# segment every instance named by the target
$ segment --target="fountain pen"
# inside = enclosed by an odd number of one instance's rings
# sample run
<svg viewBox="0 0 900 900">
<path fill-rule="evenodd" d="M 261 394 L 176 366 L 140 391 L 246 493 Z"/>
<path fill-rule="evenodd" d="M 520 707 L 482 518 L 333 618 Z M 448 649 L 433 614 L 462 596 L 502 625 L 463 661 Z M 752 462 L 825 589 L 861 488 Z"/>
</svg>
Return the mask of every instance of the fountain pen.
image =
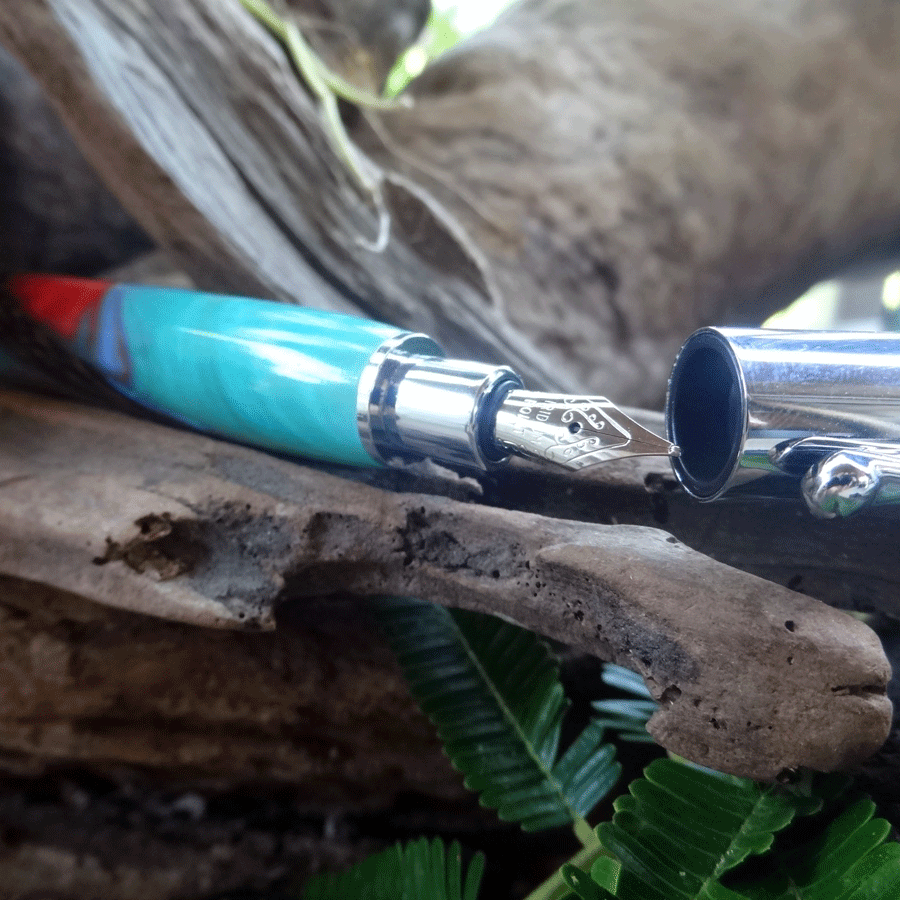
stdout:
<svg viewBox="0 0 900 900">
<path fill-rule="evenodd" d="M 25 320 L 118 393 L 145 408 L 203 432 L 289 455 L 351 466 L 402 465 L 426 459 L 463 471 L 490 471 L 517 455 L 578 470 L 629 456 L 678 456 L 676 446 L 639 425 L 604 397 L 529 392 L 509 367 L 446 358 L 438 344 L 429 337 L 353 316 L 262 300 L 194 291 L 38 275 L 19 275 L 7 282 L 6 293 L 21 321 Z"/>
</svg>

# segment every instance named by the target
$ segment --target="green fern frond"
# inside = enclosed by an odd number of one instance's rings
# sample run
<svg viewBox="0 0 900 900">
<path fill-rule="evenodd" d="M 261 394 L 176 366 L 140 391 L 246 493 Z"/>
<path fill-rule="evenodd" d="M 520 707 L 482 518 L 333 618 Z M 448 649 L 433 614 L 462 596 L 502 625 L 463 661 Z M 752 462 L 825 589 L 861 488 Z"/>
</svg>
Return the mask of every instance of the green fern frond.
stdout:
<svg viewBox="0 0 900 900">
<path fill-rule="evenodd" d="M 592 702 L 593 709 L 601 714 L 596 721 L 606 728 L 616 731 L 617 737 L 623 741 L 633 743 L 655 743 L 654 739 L 646 730 L 646 723 L 658 707 L 655 701 L 616 699 L 610 699 Z"/>
<path fill-rule="evenodd" d="M 746 883 L 736 882 L 731 885 L 732 891 L 722 895 L 722 900 L 843 900 L 896 900 L 900 895 L 900 844 L 888 840 L 891 825 L 885 819 L 873 818 L 876 806 L 869 798 L 862 798 L 851 804 L 810 841 L 791 843 L 785 852 L 777 852 L 767 859 L 767 877 Z"/>
<path fill-rule="evenodd" d="M 592 702 L 593 709 L 601 714 L 596 720 L 602 726 L 616 731 L 621 740 L 634 743 L 654 743 L 654 739 L 646 732 L 646 723 L 658 707 L 640 675 L 620 666 L 605 663 L 601 677 L 604 684 L 634 695 L 635 699 L 609 699 Z"/>
<path fill-rule="evenodd" d="M 632 783 L 628 794 L 616 800 L 613 822 L 601 824 L 596 830 L 603 847 L 616 856 L 619 862 L 601 856 L 591 868 L 591 885 L 586 887 L 585 873 L 564 866 L 565 881 L 581 900 L 596 900 L 612 896 L 626 900 L 735 900 L 738 896 L 721 887 L 718 879 L 751 855 L 763 853 L 771 847 L 776 833 L 787 826 L 797 814 L 810 809 L 810 798 L 791 793 L 776 785 L 767 785 L 704 770 L 663 758 L 648 765 L 643 777 Z"/>
<path fill-rule="evenodd" d="M 644 700 L 653 701 L 652 695 L 640 675 L 624 667 L 610 663 L 605 663 L 602 670 L 601 679 L 605 684 Z"/>
<path fill-rule="evenodd" d="M 572 823 L 585 846 L 597 843 L 584 818 L 616 781 L 621 768 L 614 758 L 614 747 L 602 743 L 603 729 L 592 722 L 560 759 L 558 753 L 562 720 L 568 705 L 558 675 L 558 665 L 543 642 L 530 632 L 490 616 L 446 608 L 414 600 L 392 599 L 382 604 L 383 620 L 414 697 L 436 726 L 450 760 L 464 774 L 466 787 L 479 793 L 482 804 L 497 810 L 500 819 L 518 822 L 529 832 Z"/>
<path fill-rule="evenodd" d="M 430 842 L 424 838 L 406 845 L 397 845 L 387 850 L 369 857 L 346 872 L 325 874 L 313 878 L 306 886 L 302 895 L 303 900 L 476 900 L 484 867 L 484 856 L 477 853 L 471 861 L 464 880 L 461 849 L 455 841 L 447 851 L 439 838 Z"/>
</svg>

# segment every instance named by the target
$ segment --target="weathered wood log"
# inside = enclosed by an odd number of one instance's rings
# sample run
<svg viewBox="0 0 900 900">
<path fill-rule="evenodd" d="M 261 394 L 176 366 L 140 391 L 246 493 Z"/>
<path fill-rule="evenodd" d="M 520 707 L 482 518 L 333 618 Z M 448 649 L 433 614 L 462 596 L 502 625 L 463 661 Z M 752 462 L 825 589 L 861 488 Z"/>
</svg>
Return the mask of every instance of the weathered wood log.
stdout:
<svg viewBox="0 0 900 900">
<path fill-rule="evenodd" d="M 326 144 L 318 111 L 289 68 L 283 50 L 232 0 L 191 0 L 171 5 L 122 0 L 29 0 L 0 10 L 0 39 L 35 73 L 90 160 L 137 220 L 160 244 L 173 248 L 205 285 L 371 314 L 433 334 L 453 353 L 508 360 L 535 386 L 596 390 L 630 403 L 658 401 L 676 344 L 697 325 L 711 320 L 759 318 L 782 295 L 814 275 L 816 266 L 885 232 L 900 212 L 900 120 L 888 114 L 900 101 L 900 11 L 891 0 L 792 0 L 774 8 L 757 0 L 675 4 L 652 0 L 598 4 L 584 0 L 536 0 L 516 6 L 492 28 L 432 68 L 415 89 L 416 107 L 386 117 L 390 148 L 379 155 L 387 171 L 383 191 L 394 225 L 383 254 L 364 249 L 377 231 L 375 212 Z"/>
<path fill-rule="evenodd" d="M 429 723 L 410 701 L 395 661 L 363 605 L 333 597 L 325 606 L 315 601 L 284 612 L 276 632 L 252 633 L 194 627 L 114 609 L 40 583 L 2 576 L 0 580 L 0 758 L 3 770 L 35 775 L 78 764 L 100 772 L 140 770 L 164 773 L 172 790 L 265 784 L 296 791 L 295 808 L 320 814 L 336 808 L 348 813 L 388 807 L 399 792 L 418 792 L 434 799 L 459 800 L 466 792 L 441 752 Z"/>
<path fill-rule="evenodd" d="M 585 385 L 636 405 L 658 404 L 679 339 L 701 324 L 756 323 L 846 255 L 871 244 L 872 236 L 890 234 L 898 213 L 896 161 L 900 128 L 879 112 L 900 100 L 900 61 L 894 51 L 900 32 L 900 12 L 893 3 L 793 1 L 772 6 L 758 0 L 723 2 L 524 0 L 482 34 L 438 61 L 413 86 L 415 109 L 392 116 L 391 133 L 406 154 L 452 176 L 452 188 L 479 199 L 475 210 L 434 186 L 487 254 L 510 322 L 545 352 L 545 360 L 577 386 Z"/>
<path fill-rule="evenodd" d="M 875 751 L 887 735 L 892 708 L 884 693 L 890 672 L 876 636 L 861 623 L 819 602 L 711 560 L 657 528 L 589 525 L 426 495 L 385 492 L 210 439 L 79 407 L 12 394 L 3 396 L 0 450 L 0 572 L 66 590 L 105 604 L 193 624 L 229 628 L 272 628 L 277 608 L 332 594 L 417 596 L 440 603 L 498 614 L 549 637 L 640 671 L 662 705 L 649 729 L 670 750 L 726 771 L 765 778 L 800 765 L 829 770 L 854 764 Z"/>
<path fill-rule="evenodd" d="M 170 817 L 132 815 L 132 824 L 123 818 L 124 810 L 84 792 L 80 798 L 92 804 L 86 809 L 67 803 L 52 804 L 43 797 L 37 800 L 26 793 L 17 797 L 8 791 L 0 800 L 0 819 L 7 810 L 15 816 L 0 837 L 4 886 L 2 896 L 11 900 L 179 900 L 186 898 L 212 897 L 242 900 L 264 896 L 268 900 L 286 900 L 297 895 L 295 885 L 317 871 L 344 869 L 381 845 L 370 841 L 349 846 L 336 837 L 311 834 L 311 829 L 293 828 L 281 821 L 267 828 L 235 822 L 185 822 L 199 796 L 185 794 L 182 810 L 175 807 Z M 292 893 L 273 893 L 273 883 L 292 881 Z M 21 801 L 18 809 L 12 801 Z"/>
<path fill-rule="evenodd" d="M 556 517 L 605 524 L 628 524 L 661 527 L 688 546 L 719 561 L 844 609 L 900 618 L 900 577 L 895 558 L 900 526 L 893 510 L 872 511 L 862 518 L 826 522 L 814 519 L 799 499 L 796 480 L 772 481 L 764 490 L 758 482 L 754 487 L 759 496 L 737 494 L 711 504 L 698 504 L 681 490 L 665 463 L 628 461 L 576 478 L 518 465 L 505 479 L 487 483 L 483 499 L 493 504 Z M 636 413 L 650 427 L 662 431 L 662 416 Z"/>
</svg>

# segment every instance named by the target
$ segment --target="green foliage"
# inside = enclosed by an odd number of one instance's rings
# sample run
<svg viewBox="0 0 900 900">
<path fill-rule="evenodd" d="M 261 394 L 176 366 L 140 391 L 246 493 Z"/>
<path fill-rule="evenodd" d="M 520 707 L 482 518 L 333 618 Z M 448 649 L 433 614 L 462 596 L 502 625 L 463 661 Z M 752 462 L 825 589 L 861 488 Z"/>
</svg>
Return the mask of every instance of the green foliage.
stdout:
<svg viewBox="0 0 900 900">
<path fill-rule="evenodd" d="M 322 875 L 310 880 L 302 895 L 303 900 L 476 900 L 484 866 L 484 857 L 479 853 L 472 859 L 464 880 L 461 851 L 458 843 L 453 843 L 447 852 L 442 841 L 421 839 L 403 846 L 398 845 L 368 858 L 344 873 Z"/>
<path fill-rule="evenodd" d="M 420 39 L 400 57 L 389 74 L 385 86 L 385 94 L 389 97 L 395 97 L 432 61 L 442 53 L 456 45 L 464 37 L 463 33 L 456 25 L 452 13 L 447 10 L 433 7 Z"/>
<path fill-rule="evenodd" d="M 572 823 L 584 843 L 592 843 L 592 833 L 583 818 L 612 787 L 620 773 L 613 746 L 602 743 L 603 728 L 591 722 L 562 756 L 558 753 L 563 716 L 569 705 L 558 677 L 558 666 L 544 643 L 530 632 L 490 616 L 440 607 L 414 600 L 394 599 L 384 602 L 382 617 L 393 647 L 403 667 L 414 697 L 437 727 L 448 756 L 465 777 L 466 787 L 479 793 L 482 804 L 497 810 L 500 819 L 519 822 L 524 830 L 534 831 Z"/>
<path fill-rule="evenodd" d="M 714 897 L 713 888 L 721 876 L 752 854 L 762 853 L 772 845 L 775 833 L 788 825 L 802 806 L 807 804 L 806 799 L 773 785 L 764 785 L 702 770 L 663 758 L 648 765 L 643 777 L 630 786 L 629 793 L 616 801 L 613 822 L 599 825 L 597 832 L 603 846 L 621 861 L 623 870 L 617 882 L 616 896 L 638 900 L 697 900 Z"/>
<path fill-rule="evenodd" d="M 395 96 L 432 61 L 470 35 L 485 27 L 505 8 L 511 4 L 512 0 L 461 0 L 457 2 L 442 0 L 432 3 L 432 11 L 419 40 L 401 56 L 392 70 L 385 85 L 385 94 L 390 97 Z"/>
<path fill-rule="evenodd" d="M 889 840 L 890 824 L 873 816 L 876 808 L 869 798 L 844 799 L 813 815 L 833 792 L 828 782 L 808 780 L 798 788 L 764 785 L 664 759 L 655 761 L 616 803 L 614 821 L 597 827 L 603 850 L 588 853 L 594 858 L 589 873 L 574 865 L 564 865 L 562 875 L 571 900 L 838 900 L 896 900 L 900 895 L 900 844 Z M 464 880 L 459 846 L 454 843 L 447 852 L 441 842 L 423 840 L 375 855 L 344 874 L 319 876 L 306 886 L 304 900 L 475 900 L 484 867 L 483 856 L 474 857 Z M 548 882 L 529 898 L 563 896 Z M 765 853 L 764 861 L 747 871 L 747 859 Z"/>
<path fill-rule="evenodd" d="M 606 666 L 602 680 L 634 697 L 594 704 L 606 718 L 592 720 L 565 753 L 559 754 L 561 724 L 568 705 L 559 681 L 557 665 L 544 643 L 531 633 L 492 617 L 401 599 L 383 602 L 381 617 L 416 698 L 437 726 L 449 756 L 484 804 L 496 808 L 500 816 L 533 831 L 572 822 L 585 848 L 556 874 L 534 890 L 527 900 L 884 900 L 900 898 L 900 844 L 888 841 L 889 823 L 873 818 L 874 804 L 868 799 L 846 800 L 849 779 L 802 774 L 792 786 L 761 784 L 667 759 L 655 760 L 615 803 L 615 817 L 592 832 L 583 818 L 614 783 L 620 771 L 611 747 L 602 744 L 604 725 L 637 735 L 656 706 L 638 676 L 616 666 Z M 476 900 L 484 859 L 475 857 L 463 882 L 459 846 L 423 841 L 373 856 L 347 873 L 313 878 L 302 897 L 308 900 Z"/>
<path fill-rule="evenodd" d="M 640 675 L 618 665 L 606 664 L 603 668 L 602 679 L 605 684 L 633 695 L 635 699 L 609 699 L 592 702 L 592 707 L 602 715 L 595 720 L 602 726 L 615 730 L 620 740 L 635 743 L 654 743 L 653 738 L 646 732 L 646 723 L 658 707 Z"/>
<path fill-rule="evenodd" d="M 872 818 L 875 805 L 866 798 L 845 806 L 837 817 L 818 816 L 788 829 L 773 850 L 776 834 L 821 806 L 820 794 L 828 795 L 830 785 L 812 791 L 807 784 L 796 790 L 726 776 L 670 760 L 656 760 L 629 789 L 629 794 L 616 800 L 614 820 L 597 828 L 603 847 L 615 856 L 597 858 L 589 874 L 571 865 L 563 866 L 563 878 L 580 900 L 782 900 L 895 900 L 900 894 L 900 843 L 885 843 L 890 827 L 886 821 Z M 751 856 L 767 853 L 763 876 L 745 876 L 732 871 Z M 800 831 L 813 834 L 804 841 L 796 837 Z"/>
<path fill-rule="evenodd" d="M 601 680 L 609 686 L 617 688 L 622 691 L 643 699 L 652 701 L 652 696 L 643 679 L 640 675 L 624 667 L 610 663 L 604 663 Z"/>
<path fill-rule="evenodd" d="M 861 798 L 850 804 L 824 828 L 805 841 L 790 841 L 784 850 L 778 849 L 767 858 L 765 878 L 731 882 L 732 890 L 721 895 L 722 900 L 825 900 L 896 900 L 900 895 L 900 844 L 887 841 L 891 826 L 886 820 L 874 818 L 875 806 L 869 798 Z"/>
<path fill-rule="evenodd" d="M 281 42 L 318 106 L 322 128 L 336 156 L 373 206 L 378 220 L 378 234 L 373 241 L 357 235 L 356 241 L 373 252 L 381 252 L 387 244 L 390 228 L 390 217 L 382 193 L 383 173 L 377 165 L 360 151 L 348 135 L 338 104 L 339 97 L 361 108 L 388 110 L 407 104 L 404 97 L 397 101 L 373 96 L 351 84 L 329 69 L 309 45 L 296 23 L 291 18 L 283 19 L 266 0 L 241 0 L 242 6 Z"/>
</svg>

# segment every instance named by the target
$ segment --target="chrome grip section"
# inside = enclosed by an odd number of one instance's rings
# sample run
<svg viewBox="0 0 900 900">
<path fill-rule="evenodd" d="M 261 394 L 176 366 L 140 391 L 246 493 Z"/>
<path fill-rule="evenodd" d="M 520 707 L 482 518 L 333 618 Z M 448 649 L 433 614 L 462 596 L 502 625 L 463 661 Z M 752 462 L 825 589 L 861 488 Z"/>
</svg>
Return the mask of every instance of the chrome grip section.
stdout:
<svg viewBox="0 0 900 900">
<path fill-rule="evenodd" d="M 511 369 L 459 360 L 448 360 L 439 356 L 440 348 L 423 335 L 405 335 L 401 342 L 379 348 L 364 372 L 359 384 L 357 418 L 361 439 L 368 452 L 376 459 L 387 464 L 404 464 L 427 458 L 452 467 L 487 470 L 507 462 L 508 453 L 493 442 L 491 421 L 497 393 L 522 386 L 521 380 Z"/>
</svg>

